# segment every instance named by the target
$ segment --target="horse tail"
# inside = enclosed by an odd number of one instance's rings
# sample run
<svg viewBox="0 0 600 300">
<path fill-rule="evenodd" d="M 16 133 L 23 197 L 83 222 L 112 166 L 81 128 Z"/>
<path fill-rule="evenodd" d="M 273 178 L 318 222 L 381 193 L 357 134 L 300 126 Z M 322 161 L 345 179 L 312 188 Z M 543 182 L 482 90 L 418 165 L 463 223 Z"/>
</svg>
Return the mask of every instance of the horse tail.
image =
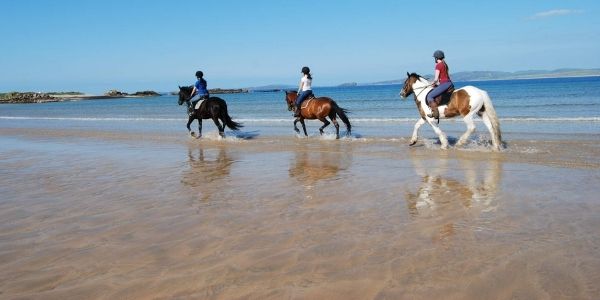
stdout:
<svg viewBox="0 0 600 300">
<path fill-rule="evenodd" d="M 348 113 L 348 110 L 345 109 L 338 106 L 336 102 L 332 100 L 332 104 L 334 111 L 340 118 L 347 128 L 347 135 L 350 135 L 351 133 L 351 125 L 346 113 Z"/>
<path fill-rule="evenodd" d="M 221 106 L 221 116 L 224 123 L 224 124 L 232 130 L 239 130 L 239 129 L 244 126 L 240 123 L 233 121 L 229 115 L 228 112 L 226 104 L 224 100 Z"/>
<path fill-rule="evenodd" d="M 484 113 L 489 120 L 491 125 L 492 143 L 495 148 L 499 150 L 501 143 L 501 133 L 499 121 L 496 112 L 492 103 L 491 99 L 486 91 L 481 91 L 482 96 L 483 100 Z"/>
</svg>

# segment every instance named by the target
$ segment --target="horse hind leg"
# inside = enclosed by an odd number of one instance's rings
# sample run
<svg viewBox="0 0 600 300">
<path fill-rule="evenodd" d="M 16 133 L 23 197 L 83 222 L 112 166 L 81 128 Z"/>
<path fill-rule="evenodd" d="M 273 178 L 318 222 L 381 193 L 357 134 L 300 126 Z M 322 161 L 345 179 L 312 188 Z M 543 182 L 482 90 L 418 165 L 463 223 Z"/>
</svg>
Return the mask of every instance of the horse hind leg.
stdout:
<svg viewBox="0 0 600 300">
<path fill-rule="evenodd" d="M 460 138 L 456 144 L 456 146 L 461 146 L 465 144 L 470 136 L 475 130 L 476 127 L 474 123 L 473 116 L 474 112 L 472 111 L 467 114 L 463 119 L 467 127 L 467 129 L 463 135 Z"/>
<path fill-rule="evenodd" d="M 324 133 L 324 128 L 326 128 L 330 123 L 326 118 L 322 117 L 323 118 L 319 118 L 320 121 L 324 123 L 325 124 L 321 127 L 319 129 L 320 134 L 323 135 Z"/>
<path fill-rule="evenodd" d="M 334 117 L 330 117 L 336 129 L 336 139 L 339 139 L 339 125 L 336 118 L 335 119 L 335 115 Z"/>
<path fill-rule="evenodd" d="M 490 134 L 490 138 L 492 139 L 492 144 L 494 141 L 494 137 L 495 133 L 490 119 L 487 113 L 483 113 L 482 115 L 482 119 Z M 500 146 L 498 145 L 493 145 L 495 150 L 500 150 Z"/>
<path fill-rule="evenodd" d="M 212 118 L 219 131 L 219 135 L 223 138 L 225 138 L 224 131 L 224 126 L 221 125 L 217 117 L 216 116 L 212 116 L 214 117 Z"/>
</svg>

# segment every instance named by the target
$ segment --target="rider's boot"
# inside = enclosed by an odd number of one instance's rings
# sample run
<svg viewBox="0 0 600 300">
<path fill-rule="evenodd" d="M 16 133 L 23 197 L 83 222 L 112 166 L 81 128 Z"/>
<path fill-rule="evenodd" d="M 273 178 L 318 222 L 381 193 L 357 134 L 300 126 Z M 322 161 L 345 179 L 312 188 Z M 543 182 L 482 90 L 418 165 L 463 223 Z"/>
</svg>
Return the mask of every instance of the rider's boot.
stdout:
<svg viewBox="0 0 600 300">
<path fill-rule="evenodd" d="M 193 106 L 189 106 L 188 109 L 188 115 L 191 117 L 192 116 L 194 112 L 194 108 Z"/>
<path fill-rule="evenodd" d="M 433 112 L 427 115 L 427 116 L 431 118 L 439 119 L 439 115 L 438 104 L 437 100 L 435 100 L 431 102 L 430 105 L 429 105 L 432 111 Z"/>
<path fill-rule="evenodd" d="M 294 117 L 299 118 L 301 115 L 301 108 L 298 106 L 297 106 L 294 112 Z"/>
</svg>

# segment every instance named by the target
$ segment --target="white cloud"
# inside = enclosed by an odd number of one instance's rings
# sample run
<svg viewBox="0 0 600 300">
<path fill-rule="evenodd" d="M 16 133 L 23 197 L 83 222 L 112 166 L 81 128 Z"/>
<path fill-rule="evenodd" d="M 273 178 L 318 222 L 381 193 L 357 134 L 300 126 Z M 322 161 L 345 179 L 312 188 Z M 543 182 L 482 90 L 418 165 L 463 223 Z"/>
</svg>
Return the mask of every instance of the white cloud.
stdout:
<svg viewBox="0 0 600 300">
<path fill-rule="evenodd" d="M 537 13 L 529 17 L 529 19 L 539 19 L 565 15 L 578 14 L 583 12 L 583 10 L 569 9 L 553 9 L 555 10 L 550 10 Z"/>
</svg>

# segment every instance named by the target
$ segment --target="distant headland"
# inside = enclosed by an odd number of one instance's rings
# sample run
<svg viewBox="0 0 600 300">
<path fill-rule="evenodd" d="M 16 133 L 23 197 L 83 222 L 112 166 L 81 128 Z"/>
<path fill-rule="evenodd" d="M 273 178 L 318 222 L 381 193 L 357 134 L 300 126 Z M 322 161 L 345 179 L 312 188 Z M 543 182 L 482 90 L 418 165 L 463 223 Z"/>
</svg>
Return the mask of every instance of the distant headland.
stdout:
<svg viewBox="0 0 600 300">
<path fill-rule="evenodd" d="M 108 91 L 102 95 L 92 95 L 79 92 L 18 92 L 0 93 L 0 104 L 7 103 L 37 103 L 58 102 L 72 100 L 110 99 L 123 98 L 130 98 L 153 97 L 159 96 L 162 94 L 150 90 L 142 91 L 138 91 L 130 94 L 128 93 L 113 89 Z"/>
<path fill-rule="evenodd" d="M 512 72 L 490 71 L 473 71 L 450 73 L 451 78 L 454 82 L 469 81 L 505 80 L 531 79 L 554 78 L 579 77 L 600 76 L 600 69 L 557 69 L 555 70 L 532 70 Z M 403 79 L 399 79 L 359 84 L 360 85 L 376 85 L 401 84 L 404 82 L 405 78 Z M 433 78 L 433 74 L 419 74 L 424 77 L 429 78 Z"/>
</svg>

